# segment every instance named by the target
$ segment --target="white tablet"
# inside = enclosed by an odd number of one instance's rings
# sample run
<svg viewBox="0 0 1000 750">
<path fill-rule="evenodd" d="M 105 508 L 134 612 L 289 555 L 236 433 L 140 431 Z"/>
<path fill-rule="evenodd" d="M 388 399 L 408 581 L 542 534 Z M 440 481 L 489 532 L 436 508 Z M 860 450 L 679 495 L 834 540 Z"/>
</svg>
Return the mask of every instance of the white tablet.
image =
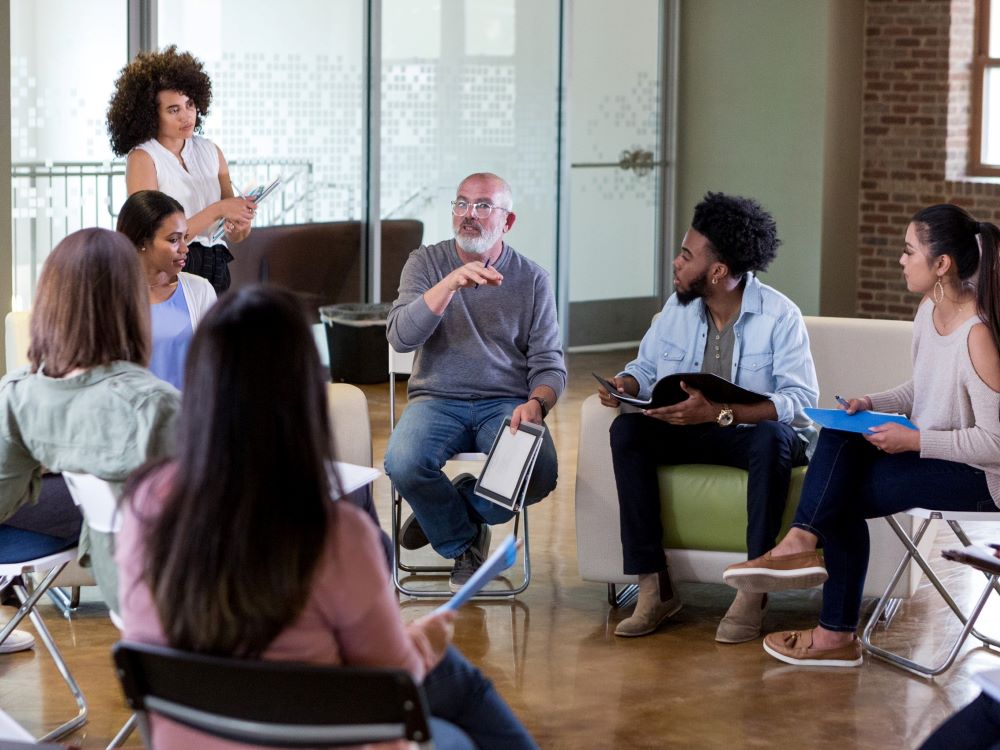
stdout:
<svg viewBox="0 0 1000 750">
<path fill-rule="evenodd" d="M 474 488 L 475 494 L 514 511 L 520 509 L 545 430 L 544 426 L 522 421 L 513 435 L 510 430 L 511 419 L 507 417 L 498 433 L 483 469 Z"/>
</svg>

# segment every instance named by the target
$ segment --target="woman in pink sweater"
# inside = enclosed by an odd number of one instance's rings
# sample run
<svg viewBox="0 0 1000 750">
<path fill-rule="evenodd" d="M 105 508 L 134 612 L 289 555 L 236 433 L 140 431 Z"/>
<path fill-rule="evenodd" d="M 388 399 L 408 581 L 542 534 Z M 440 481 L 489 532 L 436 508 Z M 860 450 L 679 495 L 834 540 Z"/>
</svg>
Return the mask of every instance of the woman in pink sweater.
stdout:
<svg viewBox="0 0 1000 750">
<path fill-rule="evenodd" d="M 810 464 L 792 528 L 777 546 L 762 557 L 729 567 L 723 576 L 730 585 L 745 591 L 764 592 L 812 586 L 825 581 L 819 625 L 812 630 L 774 633 L 764 638 L 764 650 L 779 660 L 796 665 L 851 667 L 862 664 L 861 647 L 856 635 L 869 552 L 867 518 L 887 516 L 912 507 L 957 511 L 997 511 L 1000 500 L 1000 275 L 998 268 L 999 229 L 992 224 L 978 221 L 958 206 L 943 203 L 918 211 L 908 226 L 900 262 L 908 290 L 924 295 L 913 325 L 913 379 L 891 390 L 845 401 L 847 413 L 869 410 L 906 413 L 917 430 L 893 422 L 878 426 L 865 435 L 823 428 Z M 815 551 L 820 543 L 824 549 L 824 559 Z"/>
<path fill-rule="evenodd" d="M 253 286 L 222 298 L 203 319 L 191 344 L 185 375 L 188 387 L 182 405 L 176 460 L 147 467 L 130 481 L 122 531 L 116 539 L 124 638 L 207 654 L 316 663 L 403 667 L 423 683 L 432 715 L 432 731 L 438 748 L 534 748 L 534 743 L 489 682 L 450 645 L 453 614 L 428 615 L 404 627 L 391 587 L 376 527 L 361 511 L 344 501 L 330 501 L 342 494 L 327 469 L 332 447 L 319 358 L 298 301 L 288 292 Z M 154 716 L 155 747 L 234 747 Z"/>
</svg>

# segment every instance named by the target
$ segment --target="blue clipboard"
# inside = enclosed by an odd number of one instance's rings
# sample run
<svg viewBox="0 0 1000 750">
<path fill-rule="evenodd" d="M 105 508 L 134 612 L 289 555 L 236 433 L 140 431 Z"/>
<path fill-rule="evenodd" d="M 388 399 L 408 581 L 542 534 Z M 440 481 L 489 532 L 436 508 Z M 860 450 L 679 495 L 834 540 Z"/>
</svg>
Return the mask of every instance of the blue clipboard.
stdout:
<svg viewBox="0 0 1000 750">
<path fill-rule="evenodd" d="M 864 434 L 869 432 L 871 428 L 892 422 L 900 424 L 911 429 L 918 430 L 917 426 L 904 415 L 873 411 L 861 411 L 849 416 L 843 409 L 824 409 L 807 407 L 803 411 L 815 423 L 824 428 Z"/>
<path fill-rule="evenodd" d="M 486 584 L 502 572 L 512 566 L 516 560 L 517 550 L 522 544 L 510 533 L 499 546 L 465 584 L 446 602 L 436 609 L 435 613 L 457 609 L 478 593 Z"/>
</svg>

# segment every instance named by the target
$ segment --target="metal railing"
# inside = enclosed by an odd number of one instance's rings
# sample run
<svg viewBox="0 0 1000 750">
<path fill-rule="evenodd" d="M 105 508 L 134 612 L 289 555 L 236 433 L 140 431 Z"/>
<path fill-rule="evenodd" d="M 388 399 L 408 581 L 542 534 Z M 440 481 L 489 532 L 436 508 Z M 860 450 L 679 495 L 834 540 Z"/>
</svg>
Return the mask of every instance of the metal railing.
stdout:
<svg viewBox="0 0 1000 750">
<path fill-rule="evenodd" d="M 115 228 L 118 209 L 126 198 L 124 159 L 107 162 L 15 162 L 12 166 L 12 231 L 14 274 L 14 309 L 26 309 L 30 306 L 41 265 L 51 248 L 71 232 L 87 227 Z M 259 208 L 254 225 L 259 226 L 310 222 L 313 217 L 313 165 L 311 161 L 294 159 L 242 159 L 229 161 L 230 171 L 239 187 L 248 189 L 257 184 L 268 184 L 280 174 L 283 183 Z"/>
</svg>

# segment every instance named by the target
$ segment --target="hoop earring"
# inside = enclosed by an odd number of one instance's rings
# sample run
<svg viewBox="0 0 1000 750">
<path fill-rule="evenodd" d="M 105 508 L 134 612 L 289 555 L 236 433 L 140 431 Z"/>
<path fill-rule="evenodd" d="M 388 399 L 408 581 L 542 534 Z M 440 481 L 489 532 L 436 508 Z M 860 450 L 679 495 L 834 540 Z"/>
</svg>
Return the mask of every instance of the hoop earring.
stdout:
<svg viewBox="0 0 1000 750">
<path fill-rule="evenodd" d="M 933 289 L 932 296 L 935 306 L 943 302 L 945 297 L 945 294 L 943 285 L 939 279 L 935 283 Z"/>
<path fill-rule="evenodd" d="M 717 284 L 718 280 L 716 277 L 713 277 L 711 281 L 711 282 L 713 285 Z"/>
</svg>

